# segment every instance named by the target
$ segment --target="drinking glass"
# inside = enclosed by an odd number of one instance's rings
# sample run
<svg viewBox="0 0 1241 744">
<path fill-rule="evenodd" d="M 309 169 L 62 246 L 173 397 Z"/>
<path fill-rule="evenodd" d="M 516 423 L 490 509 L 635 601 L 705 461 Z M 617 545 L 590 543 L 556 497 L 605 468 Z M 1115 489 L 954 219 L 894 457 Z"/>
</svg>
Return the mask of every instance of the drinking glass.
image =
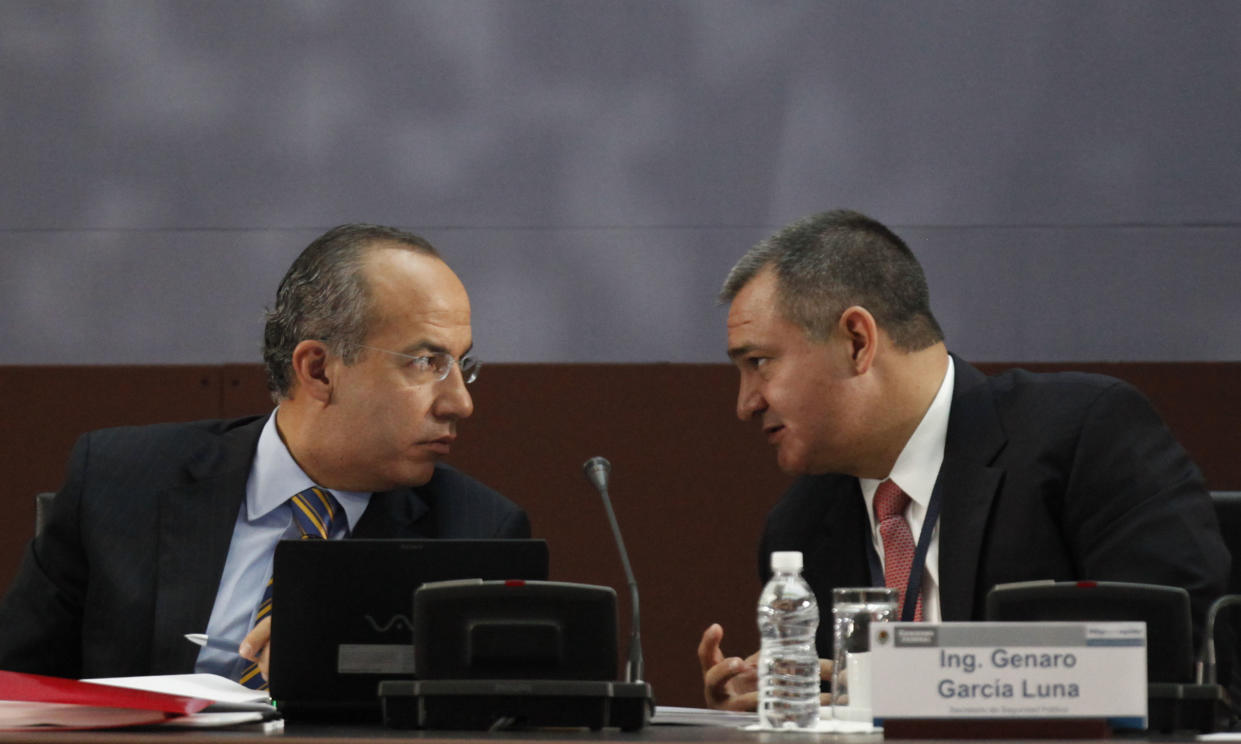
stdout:
<svg viewBox="0 0 1241 744">
<path fill-rule="evenodd" d="M 834 651 L 832 679 L 832 710 L 834 719 L 870 723 L 873 719 L 871 712 L 871 681 L 869 659 L 869 627 L 872 622 L 889 622 L 895 617 L 897 600 L 895 590 L 887 588 L 860 587 L 832 589 L 832 608 Z"/>
</svg>

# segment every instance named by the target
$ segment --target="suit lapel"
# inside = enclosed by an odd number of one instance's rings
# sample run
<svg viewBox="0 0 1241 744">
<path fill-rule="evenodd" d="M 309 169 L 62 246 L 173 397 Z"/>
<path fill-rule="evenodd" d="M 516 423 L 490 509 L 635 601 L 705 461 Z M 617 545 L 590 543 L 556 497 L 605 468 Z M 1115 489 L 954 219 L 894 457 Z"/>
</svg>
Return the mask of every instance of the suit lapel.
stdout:
<svg viewBox="0 0 1241 744">
<path fill-rule="evenodd" d="M 813 541 L 810 553 L 804 561 L 808 580 L 813 574 L 817 581 L 823 581 L 832 587 L 855 586 L 867 586 L 871 584 L 868 547 L 870 538 L 869 523 L 857 478 L 833 476 L 821 496 L 825 508 L 820 528 L 816 532 L 817 538 Z M 819 598 L 820 604 L 830 605 L 831 597 Z"/>
<path fill-rule="evenodd" d="M 211 614 L 238 513 L 244 501 L 246 486 L 258 439 L 267 417 L 261 417 L 253 422 L 218 435 L 210 435 L 188 459 L 186 484 L 163 495 L 160 503 L 157 583 L 154 624 L 153 673 L 167 673 L 192 668 L 198 649 L 183 639 L 185 633 L 205 630 Z"/>
<path fill-rule="evenodd" d="M 984 467 L 968 461 L 945 458 L 938 479 L 943 491 L 943 504 L 940 521 L 939 560 L 940 601 L 943 619 L 947 621 L 975 620 L 973 602 L 985 528 L 994 497 L 1002 481 L 1002 470 Z"/>
<path fill-rule="evenodd" d="M 430 510 L 429 506 L 416 490 L 405 488 L 373 494 L 363 514 L 350 535 L 355 538 L 429 538 L 434 536 L 434 519 L 424 519 Z"/>
<path fill-rule="evenodd" d="M 1004 469 L 992 465 L 1007 442 L 987 379 L 983 374 L 954 355 L 955 376 L 953 397 L 943 461 L 937 481 L 943 500 L 940 520 L 939 579 L 942 616 L 947 621 L 979 619 L 982 607 L 974 608 L 975 589 L 984 536 L 994 500 L 1003 482 Z"/>
</svg>

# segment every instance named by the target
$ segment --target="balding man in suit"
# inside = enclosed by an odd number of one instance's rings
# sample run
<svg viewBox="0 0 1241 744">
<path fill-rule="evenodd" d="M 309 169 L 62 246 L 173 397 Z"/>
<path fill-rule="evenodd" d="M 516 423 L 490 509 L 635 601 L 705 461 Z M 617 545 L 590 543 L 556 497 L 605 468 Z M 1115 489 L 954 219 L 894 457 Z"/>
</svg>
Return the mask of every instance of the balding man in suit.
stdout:
<svg viewBox="0 0 1241 744">
<path fill-rule="evenodd" d="M 310 244 L 293 263 L 280 286 L 265 329 L 264 357 L 276 408 L 271 414 L 243 419 L 109 429 L 84 435 L 73 449 L 65 485 L 54 499 L 45 526 L 28 548 L 16 580 L 0 605 L 0 668 L 67 677 L 95 677 L 212 671 L 257 687 L 263 683 L 271 617 L 257 621 L 278 540 L 299 535 L 293 496 L 311 489 L 327 515 L 321 521 L 322 537 L 528 538 L 526 513 L 491 489 L 439 462 L 451 451 L 459 423 L 474 411 L 467 385 L 476 376 L 468 295 L 458 278 L 426 240 L 395 228 L 355 224 L 336 227 Z M 245 638 L 236 651 L 194 647 L 183 634 L 202 631 L 219 638 Z"/>
</svg>

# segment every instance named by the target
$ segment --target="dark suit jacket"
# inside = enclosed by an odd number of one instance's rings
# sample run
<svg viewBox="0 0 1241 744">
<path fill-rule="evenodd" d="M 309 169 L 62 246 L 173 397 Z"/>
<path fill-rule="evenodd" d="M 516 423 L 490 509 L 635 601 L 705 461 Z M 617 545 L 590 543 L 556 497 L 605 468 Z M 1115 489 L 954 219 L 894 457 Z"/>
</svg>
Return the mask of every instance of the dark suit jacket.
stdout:
<svg viewBox="0 0 1241 744">
<path fill-rule="evenodd" d="M 12 587 L 0 605 L 0 669 L 73 677 L 117 676 L 192 672 L 198 650 L 182 636 L 207 626 L 265 416 L 243 419 L 107 429 L 83 435 L 73 449 L 65 485 L 53 501 L 44 529 L 31 543 Z M 438 466 L 430 482 L 421 487 L 374 494 L 352 537 L 468 538 L 529 537 L 527 514 L 496 492 L 449 467 Z"/>
<path fill-rule="evenodd" d="M 1207 605 L 1224 592 L 1230 563 L 1201 474 L 1146 400 L 1134 387 L 1113 378 L 1075 373 L 1037 374 L 1016 370 L 989 378 L 955 356 L 955 377 L 944 458 L 938 478 L 943 500 L 940 521 L 939 576 L 942 616 L 945 621 L 983 620 L 986 593 L 997 583 L 1040 579 L 1129 581 L 1185 587 L 1191 595 L 1196 627 L 1200 629 Z M 832 587 L 872 585 L 868 559 L 869 525 L 857 478 L 840 474 L 800 477 L 770 513 L 760 547 L 759 570 L 764 582 L 769 576 L 769 553 L 774 550 L 801 550 L 804 555 L 806 577 L 818 598 L 823 618 L 816 638 L 820 655 L 829 656 L 832 646 L 830 612 Z"/>
</svg>

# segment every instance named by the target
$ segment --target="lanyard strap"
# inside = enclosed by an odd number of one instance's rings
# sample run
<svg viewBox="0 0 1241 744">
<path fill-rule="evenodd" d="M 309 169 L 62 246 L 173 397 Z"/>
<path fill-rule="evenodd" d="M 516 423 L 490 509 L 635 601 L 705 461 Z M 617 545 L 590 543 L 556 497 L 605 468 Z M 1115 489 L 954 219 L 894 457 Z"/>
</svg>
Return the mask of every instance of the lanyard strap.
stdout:
<svg viewBox="0 0 1241 744">
<path fill-rule="evenodd" d="M 942 498 L 940 482 L 936 480 L 920 533 L 906 586 L 905 597 L 900 619 L 905 622 L 914 621 L 918 597 L 920 593 L 926 559 L 935 525 L 938 520 Z"/>
</svg>

